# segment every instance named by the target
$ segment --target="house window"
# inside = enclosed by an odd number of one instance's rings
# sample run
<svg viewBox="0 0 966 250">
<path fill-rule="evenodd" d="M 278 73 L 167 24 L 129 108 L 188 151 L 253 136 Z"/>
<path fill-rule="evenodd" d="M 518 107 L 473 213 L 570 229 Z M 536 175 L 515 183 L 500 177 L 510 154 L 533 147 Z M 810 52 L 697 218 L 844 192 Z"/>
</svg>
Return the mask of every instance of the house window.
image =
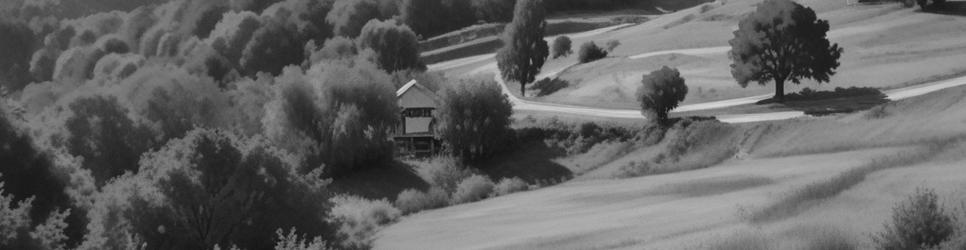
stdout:
<svg viewBox="0 0 966 250">
<path fill-rule="evenodd" d="M 431 108 L 411 108 L 403 111 L 403 116 L 406 117 L 413 117 L 411 118 L 420 117 L 432 117 L 432 113 L 433 109 Z"/>
</svg>

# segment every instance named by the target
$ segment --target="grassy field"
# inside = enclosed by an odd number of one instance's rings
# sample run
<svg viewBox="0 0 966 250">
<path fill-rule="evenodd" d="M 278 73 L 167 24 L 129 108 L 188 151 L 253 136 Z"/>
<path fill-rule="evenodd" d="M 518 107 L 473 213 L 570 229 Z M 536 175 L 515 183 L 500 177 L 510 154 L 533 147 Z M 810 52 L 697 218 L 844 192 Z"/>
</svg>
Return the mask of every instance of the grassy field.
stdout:
<svg viewBox="0 0 966 250">
<path fill-rule="evenodd" d="M 611 160 L 585 171 L 575 180 L 556 186 L 413 215 L 379 233 L 375 246 L 380 249 L 757 249 L 820 249 L 831 246 L 871 247 L 870 234 L 881 231 L 883 223 L 889 218 L 892 205 L 919 187 L 935 188 L 947 205 L 959 205 L 966 175 L 960 168 L 965 160 L 966 144 L 960 140 L 966 133 L 966 88 L 961 87 L 878 106 L 869 111 L 837 116 L 751 124 L 711 126 L 706 123 L 694 123 L 690 129 L 671 130 L 657 143 L 647 147 L 627 148 L 621 154 L 605 153 L 621 146 L 604 144 L 582 156 L 607 155 Z M 722 162 L 688 171 L 671 171 L 634 178 L 623 178 L 629 162 L 655 161 L 656 154 L 667 153 L 682 132 L 700 136 L 681 152 L 680 161 L 665 166 L 687 168 L 692 159 L 705 159 L 711 154 L 727 152 Z M 560 159 L 561 165 L 570 166 L 578 159 Z"/>
<path fill-rule="evenodd" d="M 774 93 L 774 86 L 753 84 L 744 89 L 735 83 L 730 73 L 730 61 L 724 53 L 716 53 L 697 55 L 670 54 L 634 59 L 628 57 L 657 51 L 727 46 L 740 17 L 752 11 L 758 0 L 731 0 L 713 2 L 657 17 L 641 24 L 587 37 L 573 38 L 575 48 L 584 42 L 595 41 L 600 45 L 610 40 L 618 40 L 622 44 L 604 60 L 576 66 L 576 56 L 547 61 L 541 72 L 560 72 L 559 77 L 568 86 L 553 93 L 532 99 L 541 101 L 606 108 L 636 108 L 636 101 L 633 95 L 642 76 L 665 65 L 679 67 L 690 88 L 685 104 L 697 103 Z M 800 85 L 788 84 L 785 92 L 796 92 L 806 87 L 819 90 L 830 90 L 837 87 L 869 87 L 888 89 L 919 83 L 937 76 L 960 76 L 966 67 L 966 37 L 960 35 L 966 28 L 966 17 L 921 12 L 916 8 L 904 8 L 900 4 L 846 5 L 846 1 L 809 0 L 800 2 L 816 10 L 820 18 L 827 19 L 831 25 L 830 39 L 845 49 L 837 75 L 833 76 L 830 83 L 818 85 L 811 81 L 805 81 Z M 465 75 L 488 63 L 482 62 L 446 70 L 448 75 Z"/>
</svg>

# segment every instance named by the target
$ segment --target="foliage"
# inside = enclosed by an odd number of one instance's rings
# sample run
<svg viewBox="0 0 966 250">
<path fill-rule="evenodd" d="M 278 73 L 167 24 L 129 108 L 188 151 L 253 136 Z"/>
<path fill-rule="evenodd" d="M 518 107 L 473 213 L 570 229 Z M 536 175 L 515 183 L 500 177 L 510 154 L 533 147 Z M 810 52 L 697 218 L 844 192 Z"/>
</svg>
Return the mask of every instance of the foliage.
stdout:
<svg viewBox="0 0 966 250">
<path fill-rule="evenodd" d="M 287 235 L 280 229 L 276 230 L 277 240 L 274 249 L 277 250 L 323 250 L 330 249 L 327 243 L 323 241 L 321 237 L 316 237 L 310 240 L 306 236 L 303 240 L 303 237 L 296 234 L 296 230 L 292 229 Z"/>
<path fill-rule="evenodd" d="M 96 198 L 93 209 L 89 215 L 91 222 L 84 246 L 91 249 L 122 248 L 144 244 L 161 248 L 211 248 L 217 245 L 231 245 L 251 249 L 272 248 L 273 228 L 294 228 L 313 235 L 319 235 L 326 232 L 325 220 L 320 211 L 324 210 L 326 195 L 323 188 L 327 182 L 314 177 L 297 173 L 294 158 L 268 146 L 260 139 L 242 139 L 230 133 L 213 130 L 194 130 L 184 138 L 173 140 L 160 150 L 146 154 L 141 161 L 141 170 L 135 175 L 127 175 L 107 185 Z"/>
<path fill-rule="evenodd" d="M 573 52 L 571 46 L 572 42 L 570 38 L 566 36 L 558 36 L 554 41 L 552 45 L 552 58 L 555 59 L 560 57 L 564 57 L 568 56 Z"/>
<path fill-rule="evenodd" d="M 434 186 L 425 192 L 413 189 L 408 189 L 399 193 L 395 202 L 394 201 L 395 206 L 399 208 L 403 214 L 409 214 L 425 210 L 443 207 L 449 204 L 449 194 L 444 189 Z"/>
<path fill-rule="evenodd" d="M 505 195 L 521 191 L 526 191 L 529 187 L 527 183 L 518 177 L 512 178 L 506 178 L 502 179 L 495 185 L 494 190 L 494 195 L 499 196 Z"/>
<path fill-rule="evenodd" d="M 417 173 L 432 186 L 440 188 L 446 193 L 451 193 L 455 191 L 458 184 L 461 180 L 467 178 L 473 174 L 467 167 L 460 163 L 459 160 L 453 157 L 443 156 L 439 156 L 429 159 L 429 160 L 418 165 L 417 169 Z"/>
<path fill-rule="evenodd" d="M 338 36 L 327 40 L 323 43 L 323 47 L 318 50 L 312 50 L 310 55 L 308 56 L 310 64 L 314 64 L 324 60 L 340 60 L 353 58 L 358 54 L 358 50 L 352 40 L 342 36 Z"/>
<path fill-rule="evenodd" d="M 516 0 L 471 0 L 471 4 L 476 13 L 476 19 L 486 22 L 506 22 L 511 21 L 513 17 Z"/>
<path fill-rule="evenodd" d="M 484 199 L 491 195 L 493 193 L 495 185 L 489 178 L 481 175 L 474 175 L 462 180 L 457 187 L 451 198 L 451 204 L 459 204 L 472 202 Z"/>
<path fill-rule="evenodd" d="M 32 59 L 32 54 L 38 42 L 33 32 L 24 24 L 0 20 L 0 34 L 4 34 L 0 41 L 0 72 L 0 86 L 9 90 L 19 90 L 33 79 L 30 73 L 30 63 Z"/>
<path fill-rule="evenodd" d="M 947 214 L 938 202 L 938 197 L 932 189 L 918 188 L 914 194 L 909 197 L 905 201 L 893 208 L 892 222 L 886 224 L 885 231 L 874 236 L 873 240 L 879 249 L 918 249 L 922 247 L 934 247 L 947 240 L 953 235 L 955 218 Z"/>
<path fill-rule="evenodd" d="M 434 36 L 471 25 L 476 21 L 473 9 L 468 0 L 401 0 L 399 8 L 400 15 L 399 20 L 403 22 L 424 38 L 428 38 Z"/>
<path fill-rule="evenodd" d="M 64 146 L 70 154 L 84 158 L 82 168 L 90 170 L 97 187 L 103 186 L 110 179 L 128 172 L 136 172 L 140 155 L 154 146 L 154 135 L 150 129 L 134 122 L 129 118 L 127 110 L 112 96 L 90 96 L 76 99 L 67 106 L 70 112 L 67 116 L 64 126 L 66 130 Z"/>
<path fill-rule="evenodd" d="M 601 59 L 605 58 L 608 54 L 608 52 L 602 48 L 598 47 L 595 42 L 589 41 L 591 42 L 586 42 L 582 44 L 578 52 L 578 61 L 581 63 L 586 63 L 595 61 Z"/>
<path fill-rule="evenodd" d="M 47 222 L 48 218 L 63 217 L 59 213 L 68 209 L 75 211 L 67 216 L 66 220 L 68 224 L 63 231 L 69 238 L 68 243 L 76 242 L 83 234 L 84 219 L 82 214 L 84 210 L 75 205 L 69 192 L 72 184 L 67 172 L 56 164 L 52 156 L 36 146 L 32 138 L 19 128 L 18 124 L 8 118 L 10 114 L 5 105 L 0 104 L 0 163 L 0 176 L 5 184 L 1 188 L 5 203 L 0 203 L 0 206 L 7 206 L 3 216 L 16 216 L 11 218 L 19 218 L 15 211 L 20 211 L 26 213 L 25 228 L 21 233 L 31 232 L 29 229 Z M 6 225 L 20 225 L 11 221 L 2 223 Z M 11 204 L 15 201 L 19 204 L 15 209 Z M 20 236 L 26 238 L 26 234 Z M 58 240 L 48 242 L 60 242 Z"/>
<path fill-rule="evenodd" d="M 547 15 L 543 0 L 518 0 L 515 7 L 513 21 L 505 27 L 502 39 L 504 46 L 498 51 L 496 56 L 501 75 L 505 80 L 519 82 L 521 87 L 521 95 L 525 95 L 525 85 L 534 81 L 549 54 L 547 42 L 543 39 L 547 23 L 545 19 Z"/>
<path fill-rule="evenodd" d="M 335 2 L 330 12 L 326 15 L 325 19 L 328 24 L 332 26 L 334 35 L 352 38 L 357 37 L 365 24 L 369 21 L 379 16 L 379 5 L 373 0 L 345 0 Z"/>
<path fill-rule="evenodd" d="M 385 21 L 371 20 L 363 27 L 357 41 L 359 50 L 372 49 L 376 55 L 376 62 L 380 68 L 388 72 L 392 72 L 411 69 L 423 69 L 426 67 L 419 61 L 420 54 L 418 40 L 415 33 L 405 25 L 398 25 L 395 21 L 389 20 Z"/>
<path fill-rule="evenodd" d="M 383 226 L 396 220 L 401 216 L 401 212 L 397 209 L 387 200 L 368 200 L 363 198 L 352 196 L 337 196 L 332 199 L 333 206 L 329 214 L 328 221 L 339 226 L 337 233 L 341 240 L 344 247 L 353 248 L 366 248 L 371 242 L 377 230 Z"/>
<path fill-rule="evenodd" d="M 337 175 L 355 169 L 372 166 L 380 166 L 392 156 L 392 146 L 389 140 L 390 129 L 395 125 L 398 119 L 398 108 L 393 87 L 388 75 L 365 62 L 359 62 L 352 66 L 340 64 L 327 65 L 321 72 L 316 71 L 309 77 L 296 68 L 286 71 L 278 80 L 275 100 L 267 104 L 266 115 L 263 120 L 266 135 L 277 145 L 299 155 L 308 171 L 325 163 L 327 173 Z"/>
<path fill-rule="evenodd" d="M 496 153 L 505 143 L 511 134 L 509 129 L 512 106 L 496 82 L 484 80 L 460 80 L 459 82 L 441 91 L 441 104 L 435 115 L 437 123 L 436 132 L 451 152 L 461 157 L 465 161 L 475 161 L 484 159 Z"/>
<path fill-rule="evenodd" d="M 673 69 L 666 66 L 661 69 L 644 76 L 642 80 L 642 84 L 638 89 L 636 94 L 640 103 L 643 114 L 662 123 L 668 122 L 668 113 L 675 108 L 683 101 L 687 94 L 688 90 L 684 80 L 677 69 Z"/>
<path fill-rule="evenodd" d="M 242 69 L 250 75 L 254 75 L 259 72 L 267 72 L 273 75 L 277 75 L 281 73 L 282 69 L 287 66 L 300 64 L 303 59 L 303 50 L 297 45 L 301 45 L 295 36 L 296 32 L 289 29 L 277 22 L 270 22 L 256 30 L 248 43 L 244 48 L 239 63 Z"/>
<path fill-rule="evenodd" d="M 799 85 L 802 79 L 810 78 L 820 83 L 829 81 L 830 76 L 835 74 L 835 70 L 839 65 L 838 61 L 843 51 L 837 44 L 831 45 L 826 36 L 829 29 L 828 21 L 817 19 L 814 10 L 789 0 L 767 0 L 758 6 L 754 12 L 739 22 L 739 29 L 734 32 L 734 38 L 728 42 L 733 46 L 728 56 L 733 60 L 732 74 L 742 87 L 753 81 L 763 85 L 770 81 L 774 81 L 776 88 L 775 99 L 782 100 L 784 95 L 784 84 L 787 80 Z"/>
</svg>

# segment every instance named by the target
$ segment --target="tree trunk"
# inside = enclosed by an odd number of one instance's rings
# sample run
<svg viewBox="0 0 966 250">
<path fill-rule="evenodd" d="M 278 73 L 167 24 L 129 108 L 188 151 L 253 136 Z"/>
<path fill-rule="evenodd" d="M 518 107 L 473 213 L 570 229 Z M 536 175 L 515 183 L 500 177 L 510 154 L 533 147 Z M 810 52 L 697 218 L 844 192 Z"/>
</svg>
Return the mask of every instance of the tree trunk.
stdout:
<svg viewBox="0 0 966 250">
<path fill-rule="evenodd" d="M 776 91 L 774 96 L 773 99 L 774 100 L 778 102 L 783 102 L 784 100 L 784 79 L 775 79 L 775 83 Z"/>
<path fill-rule="evenodd" d="M 521 97 L 522 98 L 526 98 L 525 91 L 525 83 L 521 81 L 520 83 Z"/>
</svg>

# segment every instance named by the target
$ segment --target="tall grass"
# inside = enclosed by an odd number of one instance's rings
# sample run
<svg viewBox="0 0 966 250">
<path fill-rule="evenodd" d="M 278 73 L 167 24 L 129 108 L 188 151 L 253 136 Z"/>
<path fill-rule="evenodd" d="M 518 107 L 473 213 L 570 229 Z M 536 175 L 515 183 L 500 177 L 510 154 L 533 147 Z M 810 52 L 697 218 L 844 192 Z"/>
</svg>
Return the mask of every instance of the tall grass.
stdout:
<svg viewBox="0 0 966 250">
<path fill-rule="evenodd" d="M 793 192 L 778 202 L 750 214 L 748 219 L 753 223 L 763 223 L 794 216 L 821 201 L 835 196 L 862 182 L 870 173 L 886 169 L 911 165 L 924 162 L 939 154 L 956 141 L 952 140 L 945 140 L 932 142 L 920 150 L 892 155 L 873 160 L 867 164 L 844 172 L 828 180 L 809 184 Z"/>
</svg>

